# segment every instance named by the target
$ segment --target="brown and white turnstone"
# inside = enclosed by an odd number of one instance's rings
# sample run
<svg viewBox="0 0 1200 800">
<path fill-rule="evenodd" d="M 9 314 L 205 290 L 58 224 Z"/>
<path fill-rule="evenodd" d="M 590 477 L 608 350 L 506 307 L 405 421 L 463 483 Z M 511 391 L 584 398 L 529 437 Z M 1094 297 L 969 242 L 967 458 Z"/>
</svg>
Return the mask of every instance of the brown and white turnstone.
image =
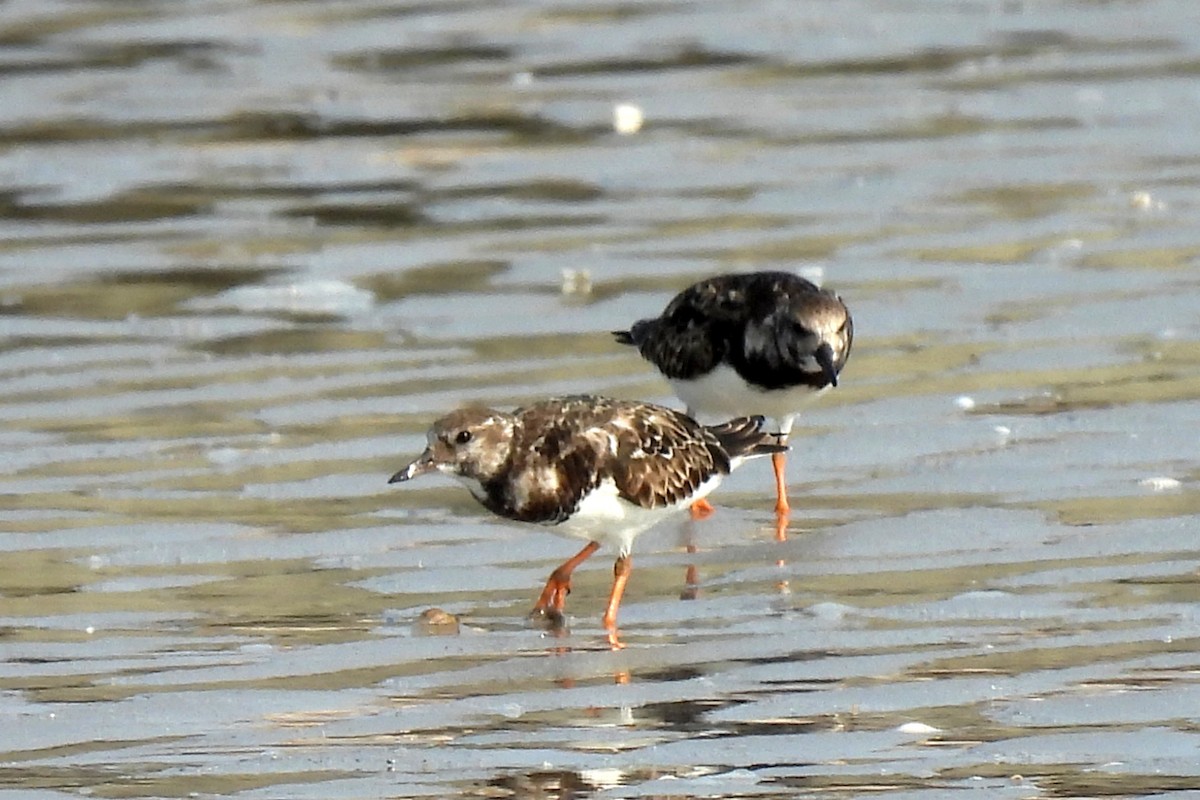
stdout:
<svg viewBox="0 0 1200 800">
<path fill-rule="evenodd" d="M 836 295 L 793 273 L 768 271 L 717 276 L 695 284 L 674 297 L 661 316 L 636 322 L 628 331 L 613 332 L 618 342 L 636 346 L 643 358 L 655 365 L 687 407 L 689 414 L 765 415 L 779 422 L 779 442 L 785 445 L 799 409 L 811 398 L 838 383 L 838 376 L 850 352 L 853 335 L 852 318 L 846 306 Z M 784 471 L 786 456 L 782 451 L 773 457 L 777 494 L 776 512 L 782 516 L 789 512 Z"/>
<path fill-rule="evenodd" d="M 678 411 L 645 403 L 580 395 L 544 400 L 507 413 L 485 408 L 468 408 L 451 413 L 432 424 L 423 454 L 388 480 L 395 484 L 436 470 L 460 480 L 488 510 L 510 519 L 547 525 L 555 533 L 589 540 L 586 547 L 551 573 L 533 611 L 559 621 L 569 589 L 572 571 L 605 543 L 618 548 L 611 593 L 603 622 L 615 646 L 617 609 L 631 570 L 630 550 L 637 535 L 671 513 L 686 508 L 716 488 L 722 478 L 747 458 L 784 451 L 774 435 L 762 431 L 763 417 L 744 417 L 707 427 Z"/>
</svg>

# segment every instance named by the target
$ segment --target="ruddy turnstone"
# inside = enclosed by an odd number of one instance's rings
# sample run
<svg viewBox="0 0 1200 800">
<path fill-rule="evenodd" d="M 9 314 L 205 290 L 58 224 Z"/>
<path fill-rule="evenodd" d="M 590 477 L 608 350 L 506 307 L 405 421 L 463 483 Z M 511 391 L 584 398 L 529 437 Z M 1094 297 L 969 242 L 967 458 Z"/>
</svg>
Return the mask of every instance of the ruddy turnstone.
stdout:
<svg viewBox="0 0 1200 800">
<path fill-rule="evenodd" d="M 507 413 L 485 408 L 460 409 L 436 421 L 427 435 L 428 446 L 418 458 L 391 477 L 389 483 L 402 482 L 436 470 L 460 480 L 487 509 L 509 519 L 547 525 L 553 532 L 588 540 L 586 547 L 551 573 L 533 612 L 560 621 L 573 570 L 604 544 L 617 546 L 613 585 L 603 622 L 615 647 L 618 606 L 631 571 L 630 551 L 635 537 L 672 512 L 686 508 L 715 489 L 723 477 L 747 458 L 784 451 L 774 435 L 762 431 L 763 417 L 743 417 L 707 427 L 680 412 L 655 405 L 590 396 L 571 396 L 541 401 Z"/>
<path fill-rule="evenodd" d="M 614 332 L 618 342 L 636 346 L 643 357 L 657 367 L 687 407 L 689 414 L 763 414 L 779 422 L 779 442 L 785 445 L 798 411 L 806 401 L 836 384 L 851 348 L 853 332 L 851 314 L 838 296 L 793 273 L 771 271 L 717 276 L 695 284 L 674 297 L 660 317 L 638 321 L 627 331 Z M 773 457 L 777 494 L 776 512 L 783 517 L 790 511 L 786 490 L 784 452 Z M 712 509 L 705 502 L 699 507 L 703 513 Z"/>
</svg>

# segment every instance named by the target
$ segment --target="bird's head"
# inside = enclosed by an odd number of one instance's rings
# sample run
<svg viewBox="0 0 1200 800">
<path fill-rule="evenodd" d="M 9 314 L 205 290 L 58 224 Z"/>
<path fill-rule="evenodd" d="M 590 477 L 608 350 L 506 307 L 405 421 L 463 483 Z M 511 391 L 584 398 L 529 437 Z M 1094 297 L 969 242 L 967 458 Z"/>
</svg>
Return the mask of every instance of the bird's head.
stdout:
<svg viewBox="0 0 1200 800">
<path fill-rule="evenodd" d="M 484 408 L 468 408 L 453 412 L 436 421 L 427 434 L 427 446 L 420 456 L 389 479 L 389 483 L 403 482 L 435 471 L 455 477 L 485 482 L 499 473 L 510 458 L 515 420 L 510 415 Z"/>
</svg>

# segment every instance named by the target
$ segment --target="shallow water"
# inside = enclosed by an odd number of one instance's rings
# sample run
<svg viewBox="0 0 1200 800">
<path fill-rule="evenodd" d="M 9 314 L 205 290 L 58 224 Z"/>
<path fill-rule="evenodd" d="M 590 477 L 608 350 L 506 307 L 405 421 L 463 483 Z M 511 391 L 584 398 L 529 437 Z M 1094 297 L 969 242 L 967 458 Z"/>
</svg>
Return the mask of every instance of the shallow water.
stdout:
<svg viewBox="0 0 1200 800">
<path fill-rule="evenodd" d="M 1193 229 L 1200 170 L 1200 17 L 1191 0 L 1131 2 L 546 3 L 50 3 L 0 5 L 0 441 L 6 454 L 0 495 L 0 795 L 42 800 L 70 797 L 936 797 L 976 788 L 996 797 L 1191 796 L 1200 785 L 1200 503 L 1196 424 L 1200 382 L 1200 244 Z M 796 269 L 839 291 L 855 313 L 856 343 L 841 385 L 802 417 L 789 467 L 794 511 L 786 542 L 775 541 L 768 467 L 751 463 L 720 488 L 713 519 L 667 523 L 639 538 L 621 619 L 624 650 L 609 652 L 599 624 L 612 555 L 600 554 L 577 573 L 565 636 L 538 631 L 524 617 L 547 573 L 578 544 L 487 517 L 461 488 L 437 479 L 391 488 L 385 479 L 420 449 L 428 422 L 461 402 L 509 403 L 582 390 L 670 402 L 665 384 L 606 333 L 659 310 L 674 292 L 703 275 L 746 268 Z M 646 112 L 639 133 L 614 133 L 613 106 L 628 101 Z M 430 607 L 458 616 L 457 628 L 424 624 Z"/>
</svg>

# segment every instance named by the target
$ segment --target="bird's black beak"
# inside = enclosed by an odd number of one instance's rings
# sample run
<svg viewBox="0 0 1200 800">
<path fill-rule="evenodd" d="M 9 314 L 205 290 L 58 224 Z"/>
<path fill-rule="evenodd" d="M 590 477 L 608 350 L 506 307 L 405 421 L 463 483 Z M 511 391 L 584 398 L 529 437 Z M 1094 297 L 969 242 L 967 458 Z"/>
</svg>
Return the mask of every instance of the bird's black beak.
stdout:
<svg viewBox="0 0 1200 800">
<path fill-rule="evenodd" d="M 433 454 L 430 449 L 426 449 L 417 459 L 390 477 L 388 481 L 389 484 L 403 482 L 435 470 L 436 466 L 434 462 Z"/>
<path fill-rule="evenodd" d="M 838 371 L 835 364 L 833 349 L 827 342 L 823 342 L 814 352 L 814 356 L 817 362 L 821 367 L 825 377 L 830 386 L 836 387 L 838 384 Z"/>
</svg>

